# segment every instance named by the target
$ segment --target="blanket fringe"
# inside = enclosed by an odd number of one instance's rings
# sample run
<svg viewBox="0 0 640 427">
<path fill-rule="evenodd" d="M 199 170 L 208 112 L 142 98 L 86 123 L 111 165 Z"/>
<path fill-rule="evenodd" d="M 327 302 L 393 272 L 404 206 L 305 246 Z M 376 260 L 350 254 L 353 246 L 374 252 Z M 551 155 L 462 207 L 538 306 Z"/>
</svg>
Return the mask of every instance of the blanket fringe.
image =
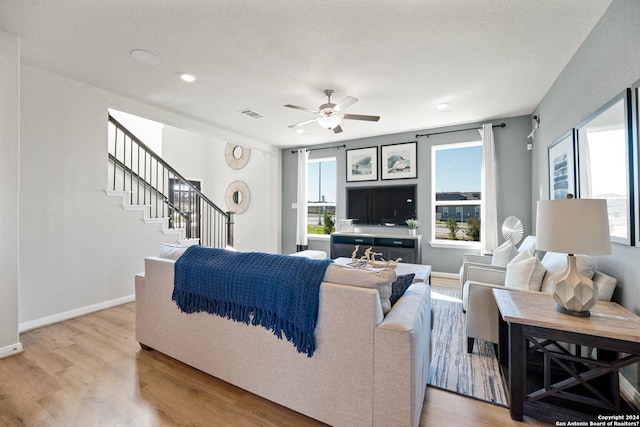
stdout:
<svg viewBox="0 0 640 427">
<path fill-rule="evenodd" d="M 274 313 L 255 307 L 250 307 L 225 301 L 211 299 L 185 291 L 174 289 L 172 297 L 181 311 L 188 314 L 198 312 L 205 312 L 249 325 L 260 326 L 271 331 L 281 340 L 284 335 L 288 341 L 294 344 L 298 352 L 306 353 L 308 357 L 312 356 L 316 349 L 314 336 L 296 328 L 294 324 L 279 317 Z"/>
</svg>

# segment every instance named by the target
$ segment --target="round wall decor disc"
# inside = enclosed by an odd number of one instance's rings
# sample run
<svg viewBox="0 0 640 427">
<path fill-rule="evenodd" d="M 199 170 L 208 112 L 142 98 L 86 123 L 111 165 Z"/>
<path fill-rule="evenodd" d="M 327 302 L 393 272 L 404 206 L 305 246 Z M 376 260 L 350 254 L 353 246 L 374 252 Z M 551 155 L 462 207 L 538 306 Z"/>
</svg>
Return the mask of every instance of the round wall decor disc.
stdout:
<svg viewBox="0 0 640 427">
<path fill-rule="evenodd" d="M 237 180 L 231 183 L 227 188 L 225 195 L 226 204 L 228 210 L 236 214 L 242 214 L 248 208 L 250 201 L 250 193 L 249 188 L 245 182 Z"/>
<path fill-rule="evenodd" d="M 239 145 L 235 145 L 228 143 L 225 148 L 225 159 L 228 165 L 233 169 L 241 169 L 248 163 L 251 153 L 250 149 Z"/>
</svg>

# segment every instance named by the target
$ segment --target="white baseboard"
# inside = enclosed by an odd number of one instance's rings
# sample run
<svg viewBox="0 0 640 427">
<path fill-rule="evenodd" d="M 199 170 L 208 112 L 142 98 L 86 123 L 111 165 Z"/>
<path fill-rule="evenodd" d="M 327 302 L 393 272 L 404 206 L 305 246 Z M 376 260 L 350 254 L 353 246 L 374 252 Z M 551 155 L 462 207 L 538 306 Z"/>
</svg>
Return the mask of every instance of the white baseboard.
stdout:
<svg viewBox="0 0 640 427">
<path fill-rule="evenodd" d="M 432 277 L 437 277 L 451 279 L 459 279 L 459 274 L 457 273 L 436 272 L 432 272 Z"/>
<path fill-rule="evenodd" d="M 0 359 L 14 355 L 22 352 L 23 351 L 22 344 L 20 342 L 1 348 L 0 349 Z"/>
<path fill-rule="evenodd" d="M 49 325 L 73 318 L 83 315 L 120 305 L 131 302 L 135 300 L 135 294 L 130 295 L 79 308 L 61 313 L 31 321 L 25 322 L 19 324 L 19 332 L 22 333 L 41 327 Z"/>
<path fill-rule="evenodd" d="M 640 392 L 621 374 L 619 375 L 620 389 L 621 394 L 625 399 L 625 400 L 631 404 L 638 411 L 640 411 Z"/>
</svg>

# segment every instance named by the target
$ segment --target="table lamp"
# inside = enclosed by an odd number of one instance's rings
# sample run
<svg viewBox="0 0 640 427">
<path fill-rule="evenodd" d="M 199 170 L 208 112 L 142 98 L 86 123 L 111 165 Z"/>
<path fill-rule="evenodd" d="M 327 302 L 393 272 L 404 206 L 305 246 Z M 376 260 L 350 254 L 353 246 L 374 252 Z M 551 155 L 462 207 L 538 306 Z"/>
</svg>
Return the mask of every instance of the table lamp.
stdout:
<svg viewBox="0 0 640 427">
<path fill-rule="evenodd" d="M 564 199 L 537 201 L 536 249 L 549 252 L 567 253 L 567 266 L 565 270 L 553 277 L 554 283 L 553 297 L 557 304 L 556 311 L 575 316 L 586 317 L 590 316 L 589 309 L 596 304 L 598 296 L 597 286 L 588 278 L 579 272 L 574 254 L 597 255 L 610 255 L 611 251 L 607 205 L 605 199 Z"/>
</svg>

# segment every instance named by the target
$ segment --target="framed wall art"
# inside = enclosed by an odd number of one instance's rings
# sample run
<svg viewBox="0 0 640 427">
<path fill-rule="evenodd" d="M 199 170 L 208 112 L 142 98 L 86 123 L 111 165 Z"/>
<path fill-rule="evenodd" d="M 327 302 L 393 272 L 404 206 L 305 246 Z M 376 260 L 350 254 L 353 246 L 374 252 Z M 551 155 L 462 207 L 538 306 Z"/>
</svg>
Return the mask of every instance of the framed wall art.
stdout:
<svg viewBox="0 0 640 427">
<path fill-rule="evenodd" d="M 631 90 L 627 89 L 590 116 L 576 128 L 578 167 L 578 194 L 580 198 L 598 198 L 607 200 L 611 242 L 630 245 L 634 238 L 634 229 L 635 221 L 632 221 L 632 200 L 633 184 L 632 179 L 633 163 L 631 153 L 633 152 L 631 144 L 632 139 L 630 106 Z"/>
<path fill-rule="evenodd" d="M 574 131 L 572 130 L 548 147 L 549 194 L 549 200 L 560 199 L 565 199 L 569 195 L 576 196 L 575 185 L 575 156 Z"/>
<path fill-rule="evenodd" d="M 383 180 L 417 178 L 417 142 L 410 142 L 398 144 L 387 145 L 381 146 L 381 174 Z"/>
<path fill-rule="evenodd" d="M 377 167 L 378 161 L 378 146 L 363 148 L 346 150 L 346 182 L 369 181 L 373 181 L 378 180 L 378 171 Z"/>
</svg>

